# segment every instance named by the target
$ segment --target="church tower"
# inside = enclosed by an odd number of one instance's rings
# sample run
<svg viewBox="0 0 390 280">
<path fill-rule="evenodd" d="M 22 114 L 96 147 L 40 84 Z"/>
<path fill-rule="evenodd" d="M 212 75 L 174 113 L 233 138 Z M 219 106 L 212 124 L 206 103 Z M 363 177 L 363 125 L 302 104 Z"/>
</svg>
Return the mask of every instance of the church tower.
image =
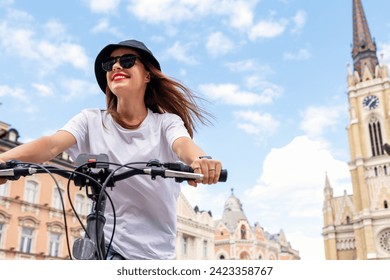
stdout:
<svg viewBox="0 0 390 280">
<path fill-rule="evenodd" d="M 390 156 L 385 153 L 383 146 L 385 142 L 390 142 L 390 84 L 387 66 L 378 60 L 376 43 L 371 36 L 361 0 L 353 0 L 353 46 L 352 50 L 353 70 L 348 69 L 347 81 L 348 85 L 349 115 L 350 119 L 347 129 L 350 151 L 350 158 L 349 167 L 351 175 L 353 194 L 340 197 L 333 197 L 333 192 L 327 176 L 324 191 L 324 226 L 323 231 L 326 259 L 390 259 L 390 210 L 387 206 L 390 202 Z"/>
</svg>

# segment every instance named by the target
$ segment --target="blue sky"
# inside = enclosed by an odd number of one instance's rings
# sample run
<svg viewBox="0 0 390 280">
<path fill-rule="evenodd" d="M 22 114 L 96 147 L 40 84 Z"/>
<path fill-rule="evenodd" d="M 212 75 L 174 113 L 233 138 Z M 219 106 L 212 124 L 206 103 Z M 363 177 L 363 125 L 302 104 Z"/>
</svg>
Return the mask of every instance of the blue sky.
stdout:
<svg viewBox="0 0 390 280">
<path fill-rule="evenodd" d="M 192 205 L 204 210 L 211 210 L 215 219 L 221 216 L 224 203 L 234 187 L 234 194 L 241 199 L 246 214 L 251 224 L 258 222 L 270 233 L 277 233 L 282 229 L 294 248 L 300 251 L 302 259 L 323 259 L 322 219 L 323 190 L 326 172 L 336 195 L 342 195 L 345 189 L 351 194 L 350 175 L 348 169 L 349 152 L 346 129 L 348 122 L 347 77 L 347 63 L 351 64 L 352 22 L 352 1 L 266 0 L 114 0 L 110 1 L 100 0 L 34 1 L 0 0 L 0 62 L 2 73 L 0 80 L 0 120 L 19 130 L 22 143 L 53 132 L 65 124 L 67 120 L 84 108 L 105 107 L 105 99 L 94 79 L 93 64 L 96 54 L 106 44 L 134 38 L 145 42 L 159 60 L 165 73 L 180 80 L 207 101 L 201 104 L 216 117 L 212 126 L 199 128 L 194 140 L 209 154 L 220 159 L 229 171 L 229 182 L 212 186 L 201 186 L 195 189 L 183 185 L 183 190 Z M 363 1 L 371 33 L 376 40 L 379 54 L 384 53 L 384 62 L 390 61 L 390 21 L 388 14 L 390 1 Z"/>
</svg>

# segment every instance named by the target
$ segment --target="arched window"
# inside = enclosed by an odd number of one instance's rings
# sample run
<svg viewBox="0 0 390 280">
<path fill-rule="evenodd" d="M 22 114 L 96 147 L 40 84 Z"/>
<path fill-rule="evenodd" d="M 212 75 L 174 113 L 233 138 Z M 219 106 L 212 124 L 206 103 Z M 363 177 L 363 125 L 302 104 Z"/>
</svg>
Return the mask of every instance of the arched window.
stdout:
<svg viewBox="0 0 390 280">
<path fill-rule="evenodd" d="M 188 253 L 188 238 L 187 236 L 183 236 L 182 241 L 183 242 L 182 245 L 182 251 L 183 255 L 187 255 Z"/>
<path fill-rule="evenodd" d="M 208 254 L 208 244 L 207 240 L 204 240 L 203 243 L 203 257 L 206 258 L 207 258 Z"/>
<path fill-rule="evenodd" d="M 60 233 L 56 233 L 50 232 L 49 237 L 49 250 L 48 255 L 54 257 L 58 257 L 59 255 L 60 247 L 61 235 Z"/>
<path fill-rule="evenodd" d="M 8 192 L 9 188 L 8 187 L 8 183 L 4 183 L 6 184 L 1 184 L 0 187 L 0 196 L 6 196 L 4 197 L 8 196 Z"/>
<path fill-rule="evenodd" d="M 36 203 L 37 198 L 38 194 L 38 183 L 34 181 L 30 180 L 29 179 L 26 183 L 25 188 L 25 200 L 30 203 Z"/>
<path fill-rule="evenodd" d="M 241 228 L 241 239 L 246 239 L 246 229 L 245 225 L 242 225 Z"/>
<path fill-rule="evenodd" d="M 368 125 L 369 131 L 371 148 L 372 156 L 377 156 L 382 155 L 384 154 L 383 145 L 382 135 L 380 122 L 374 117 L 372 117 Z"/>
<path fill-rule="evenodd" d="M 75 201 L 75 209 L 78 214 L 85 214 L 85 212 L 83 212 L 83 210 L 84 196 L 81 194 L 76 194 Z"/>
<path fill-rule="evenodd" d="M 220 260 L 224 260 L 225 258 L 224 254 L 223 256 L 222 254 L 219 258 Z"/>
<path fill-rule="evenodd" d="M 58 209 L 62 209 L 62 201 L 64 198 L 64 190 L 61 189 L 59 192 L 59 189 L 56 187 L 54 187 L 53 196 L 53 208 Z M 60 193 L 61 191 L 61 195 Z"/>
<path fill-rule="evenodd" d="M 29 227 L 22 227 L 20 241 L 20 246 L 19 250 L 22 252 L 26 253 L 30 253 L 32 248 L 33 236 L 34 229 Z"/>
<path fill-rule="evenodd" d="M 346 223 L 349 224 L 350 224 L 350 217 L 348 215 L 346 218 Z"/>
<path fill-rule="evenodd" d="M 388 203 L 386 199 L 384 202 L 384 208 L 387 209 L 388 207 Z"/>
<path fill-rule="evenodd" d="M 5 228 L 4 223 L 0 222 L 0 246 L 2 246 L 2 242 L 5 231 Z"/>
</svg>

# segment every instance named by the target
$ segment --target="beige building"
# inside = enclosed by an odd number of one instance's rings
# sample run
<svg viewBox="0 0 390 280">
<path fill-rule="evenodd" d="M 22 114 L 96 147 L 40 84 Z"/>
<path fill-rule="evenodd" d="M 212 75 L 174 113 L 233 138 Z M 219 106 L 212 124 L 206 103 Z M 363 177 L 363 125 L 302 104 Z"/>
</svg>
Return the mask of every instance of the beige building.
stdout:
<svg viewBox="0 0 390 280">
<path fill-rule="evenodd" d="M 348 84 L 349 113 L 350 119 L 347 129 L 350 149 L 350 159 L 349 166 L 352 182 L 353 194 L 335 197 L 328 176 L 325 180 L 323 213 L 324 219 L 323 234 L 326 258 L 334 260 L 355 259 L 363 260 L 370 259 L 390 259 L 390 156 L 386 154 L 383 147 L 384 143 L 390 142 L 390 124 L 389 120 L 390 104 L 390 82 L 388 74 L 388 67 L 382 62 L 378 62 L 376 45 L 371 36 L 362 5 L 361 0 L 353 0 L 353 47 L 352 51 L 353 63 L 353 71 L 349 70 L 347 78 Z"/>
<path fill-rule="evenodd" d="M 232 193 L 225 203 L 223 213 L 221 219 L 216 221 L 214 242 L 216 259 L 251 260 L 261 259 L 270 260 L 300 260 L 299 252 L 293 249 L 287 239 L 282 229 L 277 235 L 266 232 L 258 223 L 252 226 L 249 222 L 244 212 L 241 201 L 233 194 L 233 188 Z"/>
<path fill-rule="evenodd" d="M 9 181 L 4 185 L 0 185 L 0 259 L 65 259 L 69 258 L 67 243 L 73 244 L 74 240 L 81 236 L 82 229 L 67 199 L 67 179 L 56 176 L 58 186 L 49 175 L 35 175 L 15 181 Z M 91 205 L 90 201 L 83 192 L 71 185 L 69 189 L 73 205 L 80 217 L 84 221 Z M 4 123 L 0 122 L 0 153 L 18 145 L 18 132 Z M 50 163 L 59 167 L 68 168 L 72 167 L 65 153 Z M 65 215 L 61 203 L 61 195 L 64 199 Z M 68 236 L 66 236 L 64 217 L 67 222 Z"/>
<path fill-rule="evenodd" d="M 75 214 L 69 201 L 72 201 L 73 207 L 84 225 L 92 204 L 86 193 L 73 185 L 67 186 L 67 179 L 54 175 L 58 183 L 58 187 L 49 175 L 36 174 L 28 177 L 22 177 L 17 181 L 9 181 L 4 185 L 0 185 L 0 259 L 69 259 L 71 248 L 75 240 L 83 235 L 83 230 Z M 233 194 L 227 199 L 221 220 L 215 220 L 210 211 L 200 211 L 197 205 L 193 208 L 181 192 L 177 206 L 177 226 L 176 251 L 177 259 L 300 259 L 297 251 L 292 249 L 282 230 L 277 234 L 272 235 L 266 232 L 257 224 L 251 226 L 244 213 L 241 202 Z M 18 140 L 19 136 L 18 131 L 12 128 L 6 123 L 0 122 L 0 153 L 19 145 Z M 67 155 L 63 153 L 49 163 L 58 167 L 72 169 L 72 165 Z M 63 197 L 65 209 L 65 217 L 62 210 L 61 197 Z M 63 220 L 66 216 L 66 226 Z"/>
</svg>

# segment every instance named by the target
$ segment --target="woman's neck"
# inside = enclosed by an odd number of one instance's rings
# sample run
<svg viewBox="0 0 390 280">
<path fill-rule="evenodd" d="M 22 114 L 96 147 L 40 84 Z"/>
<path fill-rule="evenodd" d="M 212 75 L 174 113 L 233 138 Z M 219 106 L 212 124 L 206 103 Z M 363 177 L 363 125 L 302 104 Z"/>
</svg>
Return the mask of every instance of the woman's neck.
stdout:
<svg viewBox="0 0 390 280">
<path fill-rule="evenodd" d="M 121 125 L 125 127 L 126 128 L 135 128 L 139 127 L 148 114 L 148 111 L 145 104 L 143 100 L 140 102 L 135 101 L 129 102 L 130 101 L 124 102 L 123 99 L 121 103 L 118 99 L 117 112 L 120 119 Z"/>
</svg>

